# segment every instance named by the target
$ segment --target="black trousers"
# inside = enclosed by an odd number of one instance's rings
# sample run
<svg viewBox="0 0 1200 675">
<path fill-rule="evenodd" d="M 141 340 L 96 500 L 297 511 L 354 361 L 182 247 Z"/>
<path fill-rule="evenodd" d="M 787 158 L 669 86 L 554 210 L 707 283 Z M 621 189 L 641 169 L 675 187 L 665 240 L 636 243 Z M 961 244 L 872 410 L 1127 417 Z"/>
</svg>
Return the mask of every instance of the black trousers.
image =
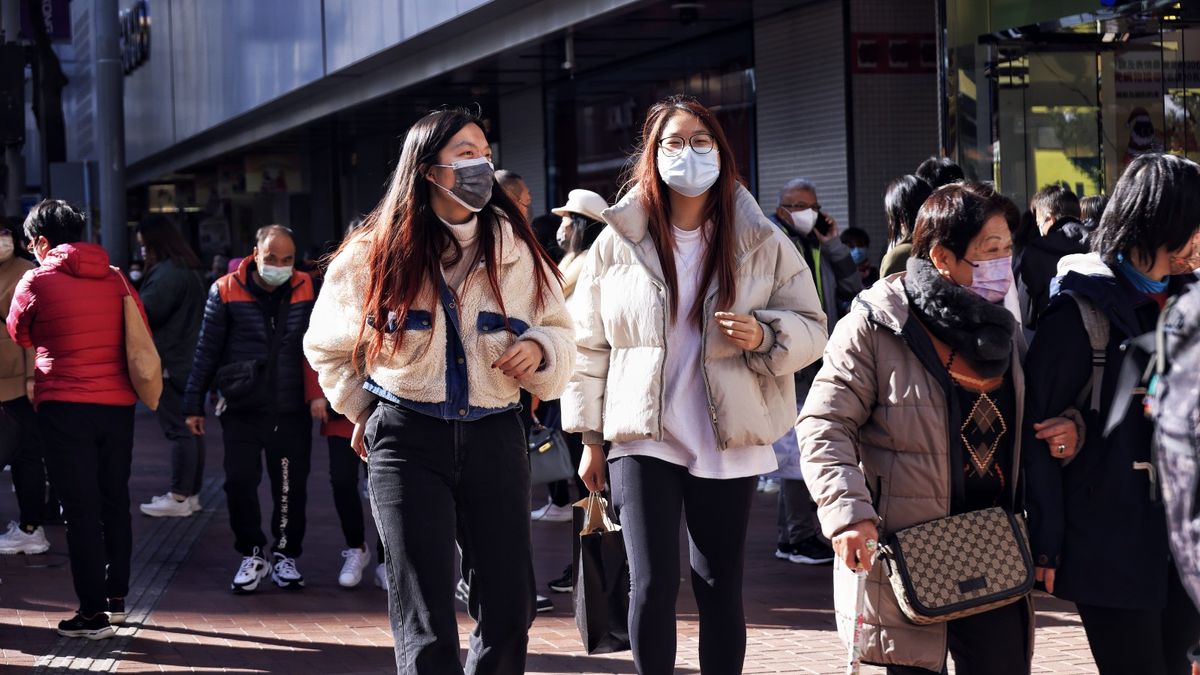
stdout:
<svg viewBox="0 0 1200 675">
<path fill-rule="evenodd" d="M 678 540 L 681 516 L 686 517 L 693 592 L 699 609 L 700 629 L 699 657 L 701 672 L 725 675 L 741 673 L 747 644 L 742 592 L 745 541 L 756 477 L 721 480 L 692 477 L 685 468 L 649 457 L 629 456 L 613 460 L 610 467 L 614 504 L 618 512 L 631 569 L 630 636 L 635 661 L 639 675 L 668 675 L 674 672 L 676 653 L 676 603 L 680 582 L 680 554 Z"/>
<path fill-rule="evenodd" d="M 80 603 L 80 613 L 89 617 L 106 610 L 108 597 L 124 598 L 128 591 L 132 543 L 129 489 L 133 438 L 134 406 L 115 406 L 49 401 L 39 405 L 37 418 L 52 482 L 59 493 L 67 526 L 67 540 L 74 587 Z"/>
<path fill-rule="evenodd" d="M 446 421 L 388 404 L 380 404 L 367 423 L 369 478 L 374 514 L 384 546 L 389 588 L 389 612 L 394 639 L 397 671 L 409 675 L 518 675 L 524 672 L 529 629 L 534 616 L 534 576 L 531 553 L 529 470 L 523 428 L 515 410 L 468 422 Z M 465 669 L 459 660 L 459 643 L 454 601 L 456 542 L 462 554 L 462 575 L 469 585 L 468 610 L 477 623 L 471 635 Z"/>
<path fill-rule="evenodd" d="M 778 539 L 779 544 L 795 545 L 821 535 L 819 523 L 817 519 L 815 503 L 804 481 L 784 478 L 780 483 L 780 490 L 778 494 L 778 509 L 777 522 L 779 534 Z"/>
<path fill-rule="evenodd" d="M 558 481 L 547 485 L 551 502 L 558 506 L 566 506 L 572 503 L 570 487 L 573 483 L 576 489 L 577 499 L 583 499 L 589 494 L 586 486 L 577 474 L 570 480 Z M 583 448 L 582 435 L 580 434 L 563 432 L 563 437 L 569 450 L 573 466 L 578 467 L 582 459 Z"/>
<path fill-rule="evenodd" d="M 256 547 L 266 552 L 268 540 L 262 530 L 258 488 L 261 481 L 264 451 L 273 500 L 271 528 L 275 540 L 274 551 L 289 557 L 300 557 L 306 526 L 307 481 L 310 471 L 312 422 L 308 413 L 294 413 L 275 416 L 261 416 L 227 413 L 221 417 L 225 449 L 224 466 L 226 475 L 225 486 L 231 527 L 235 537 L 235 548 L 243 556 L 250 556 Z"/>
<path fill-rule="evenodd" d="M 164 380 L 163 390 L 156 416 L 164 434 L 171 446 L 172 474 L 170 490 L 177 495 L 190 496 L 198 494 L 202 486 L 206 452 L 204 436 L 195 435 L 187 428 L 183 411 L 183 390 L 184 382 L 177 378 Z"/>
<path fill-rule="evenodd" d="M 33 529 L 42 525 L 46 508 L 46 474 L 42 444 L 37 426 L 36 415 L 28 398 L 21 397 L 0 403 L 0 415 L 7 416 L 13 434 L 10 440 L 15 443 L 10 461 L 13 482 L 18 504 L 20 524 L 24 528 Z"/>
<path fill-rule="evenodd" d="M 1167 606 L 1160 610 L 1140 610 L 1112 608 L 1081 604 L 1077 606 L 1100 675 L 1173 675 L 1191 673 L 1187 653 L 1200 633 L 1200 616 L 1183 586 L 1174 565 L 1170 563 Z"/>
<path fill-rule="evenodd" d="M 363 507 L 358 486 L 360 468 L 365 469 L 366 465 L 352 448 L 350 439 L 330 435 L 327 439 L 328 444 L 330 477 L 335 507 L 348 548 L 363 548 L 365 544 L 365 520 L 363 514 Z M 377 541 L 377 560 L 382 564 L 384 557 L 382 541 Z"/>
<path fill-rule="evenodd" d="M 1019 602 L 984 613 L 952 621 L 948 625 L 948 649 L 959 675 L 1022 675 L 1030 672 L 1027 660 L 1028 608 L 1025 602 Z M 886 669 L 887 675 L 927 675 L 936 671 L 907 666 L 890 666 Z"/>
</svg>

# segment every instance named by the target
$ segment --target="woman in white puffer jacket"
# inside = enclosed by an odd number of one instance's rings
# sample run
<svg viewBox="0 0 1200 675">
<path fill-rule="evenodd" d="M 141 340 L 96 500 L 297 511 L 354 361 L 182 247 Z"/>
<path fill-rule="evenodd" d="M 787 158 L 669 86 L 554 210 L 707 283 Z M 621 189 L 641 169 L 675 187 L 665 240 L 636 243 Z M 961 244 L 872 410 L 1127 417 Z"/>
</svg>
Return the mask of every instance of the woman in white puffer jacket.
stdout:
<svg viewBox="0 0 1200 675">
<path fill-rule="evenodd" d="M 630 637 L 639 674 L 671 673 L 675 663 L 675 604 L 679 586 L 677 541 L 680 516 L 686 511 L 693 582 L 701 623 L 700 659 L 702 672 L 740 673 L 745 651 L 745 625 L 741 593 L 745 536 L 756 477 L 777 468 L 771 443 L 789 431 L 796 415 L 793 373 L 819 358 L 826 341 L 826 326 L 812 276 L 795 248 L 764 215 L 749 192 L 738 184 L 734 155 L 714 115 L 692 98 L 673 97 L 650 108 L 628 195 L 603 214 L 609 227 L 592 246 L 570 305 L 579 351 L 576 373 L 563 398 L 564 429 L 583 433 L 586 446 L 579 473 L 592 491 L 605 484 L 604 440 L 613 442 L 610 454 L 614 497 L 631 566 Z"/>
</svg>

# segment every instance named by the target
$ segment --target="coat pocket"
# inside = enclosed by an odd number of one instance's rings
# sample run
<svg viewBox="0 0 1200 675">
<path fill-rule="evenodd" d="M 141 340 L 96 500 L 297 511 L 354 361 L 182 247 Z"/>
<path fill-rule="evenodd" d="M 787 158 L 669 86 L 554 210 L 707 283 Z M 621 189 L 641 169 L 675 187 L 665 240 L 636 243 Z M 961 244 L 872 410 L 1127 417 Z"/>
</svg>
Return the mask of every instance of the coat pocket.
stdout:
<svg viewBox="0 0 1200 675">
<path fill-rule="evenodd" d="M 492 312 L 479 312 L 476 323 L 477 339 L 480 352 L 484 357 L 486 363 L 490 364 L 501 357 L 507 349 L 513 345 L 517 338 L 526 332 L 529 328 L 528 324 L 524 321 Z"/>
<path fill-rule="evenodd" d="M 405 316 L 404 325 L 404 331 L 425 331 L 432 330 L 432 313 L 426 310 L 410 309 Z M 398 315 L 394 312 L 389 311 L 386 320 L 380 324 L 375 315 L 367 315 L 367 325 L 374 329 L 389 334 L 398 332 L 400 324 Z"/>
</svg>

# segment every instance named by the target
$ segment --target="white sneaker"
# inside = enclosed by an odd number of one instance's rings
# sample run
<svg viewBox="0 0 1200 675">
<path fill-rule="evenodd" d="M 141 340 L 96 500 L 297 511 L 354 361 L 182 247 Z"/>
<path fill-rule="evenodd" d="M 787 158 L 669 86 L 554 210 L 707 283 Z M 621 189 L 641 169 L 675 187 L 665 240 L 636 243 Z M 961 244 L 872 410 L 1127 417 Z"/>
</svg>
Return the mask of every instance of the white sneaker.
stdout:
<svg viewBox="0 0 1200 675">
<path fill-rule="evenodd" d="M 261 550 L 257 547 L 253 550 L 253 555 L 244 557 L 231 585 L 231 590 L 236 593 L 250 593 L 257 589 L 260 582 L 269 574 L 270 568 L 267 562 L 261 555 Z"/>
<path fill-rule="evenodd" d="M 198 495 L 192 495 L 187 498 L 187 502 L 193 514 L 202 511 L 203 507 L 199 499 Z"/>
<path fill-rule="evenodd" d="M 388 590 L 388 583 L 386 569 L 384 564 L 381 563 L 376 566 L 375 573 L 375 585 L 380 588 L 386 591 Z"/>
<path fill-rule="evenodd" d="M 143 514 L 154 517 L 190 517 L 193 513 L 189 499 L 185 498 L 181 501 L 175 498 L 172 492 L 153 497 L 150 502 L 142 504 L 138 507 Z"/>
<path fill-rule="evenodd" d="M 341 555 L 345 560 L 337 582 L 343 587 L 349 588 L 357 586 L 361 582 L 364 569 L 370 564 L 370 553 L 364 548 L 355 548 L 344 550 Z"/>
<path fill-rule="evenodd" d="M 569 522 L 573 520 L 572 506 L 557 506 L 552 503 L 548 503 L 547 505 L 531 513 L 531 519 L 536 521 L 549 522 Z"/>
<path fill-rule="evenodd" d="M 25 554 L 29 555 L 46 553 L 50 547 L 43 528 L 39 526 L 31 533 L 24 532 L 16 522 L 10 522 L 6 533 L 0 537 L 0 555 Z"/>
<path fill-rule="evenodd" d="M 298 570 L 295 559 L 286 556 L 275 551 L 273 568 L 271 576 L 274 583 L 281 588 L 288 590 L 296 590 L 304 587 L 304 580 L 302 575 Z"/>
<path fill-rule="evenodd" d="M 781 488 L 780 480 L 776 478 L 768 478 L 763 485 L 761 492 L 768 494 L 778 493 Z"/>
</svg>

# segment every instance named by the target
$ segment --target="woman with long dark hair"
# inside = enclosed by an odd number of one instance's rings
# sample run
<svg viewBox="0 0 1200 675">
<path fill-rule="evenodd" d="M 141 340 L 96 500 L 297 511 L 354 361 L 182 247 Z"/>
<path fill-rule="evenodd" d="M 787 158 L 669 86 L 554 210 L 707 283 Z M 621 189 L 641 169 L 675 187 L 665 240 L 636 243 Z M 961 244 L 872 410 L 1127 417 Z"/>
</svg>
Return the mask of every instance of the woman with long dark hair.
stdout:
<svg viewBox="0 0 1200 675">
<path fill-rule="evenodd" d="M 1067 256 L 1059 263 L 1058 291 L 1042 314 L 1026 362 L 1029 420 L 1082 401 L 1085 426 L 1081 444 L 1063 442 L 1041 425 L 1025 428 L 1025 465 L 1030 533 L 1038 578 L 1049 592 L 1076 603 L 1100 674 L 1133 673 L 1156 675 L 1187 672 L 1186 653 L 1200 631 L 1200 616 L 1188 598 L 1170 556 L 1165 516 L 1152 449 L 1153 423 L 1144 415 L 1142 395 L 1120 376 L 1130 340 L 1155 329 L 1167 300 L 1179 292 L 1184 280 L 1170 277 L 1176 259 L 1190 258 L 1200 222 L 1200 165 L 1180 157 L 1151 154 L 1134 159 L 1117 182 L 1097 230 L 1088 237 L 1093 253 Z M 1107 336 L 1106 345 L 1094 354 L 1092 343 Z"/>
<path fill-rule="evenodd" d="M 584 434 L 585 449 L 579 473 L 591 491 L 605 485 L 604 440 L 610 441 L 613 493 L 631 566 L 630 635 L 637 669 L 644 675 L 673 673 L 676 645 L 675 608 L 679 585 L 679 524 L 686 513 L 694 593 L 701 618 L 700 666 L 704 673 L 739 673 L 744 659 L 746 632 L 741 593 L 745 537 L 757 476 L 777 469 L 772 443 L 789 431 L 795 414 L 794 373 L 818 358 L 827 336 L 813 278 L 798 252 L 739 183 L 735 155 L 714 115 L 693 98 L 673 97 L 654 105 L 647 115 L 627 194 L 603 215 L 609 226 L 591 247 L 571 304 L 580 356 L 576 374 L 563 400 L 564 428 Z"/>
<path fill-rule="evenodd" d="M 454 601 L 455 544 L 461 549 L 463 574 L 469 586 L 469 612 L 478 622 L 470 642 L 466 673 L 523 673 L 529 628 L 534 614 L 534 585 L 529 524 L 530 478 L 523 430 L 517 411 L 520 387 L 545 400 L 558 398 L 571 375 L 576 350 L 554 265 L 539 245 L 520 208 L 495 182 L 490 149 L 479 119 L 463 109 L 432 112 L 410 127 L 388 193 L 333 257 L 305 339 L 305 351 L 334 410 L 356 422 L 351 443 L 368 464 L 373 511 L 383 541 L 397 670 L 406 673 L 462 673 Z"/>
<path fill-rule="evenodd" d="M 192 434 L 186 425 L 183 404 L 184 388 L 190 373 L 206 302 L 206 291 L 202 277 L 202 265 L 178 229 L 163 215 L 149 217 L 137 228 L 137 237 L 147 269 L 139 290 L 163 366 L 164 388 L 156 415 L 164 434 L 171 445 L 171 481 L 168 491 L 139 506 L 143 514 L 155 517 L 187 517 L 200 510 L 199 493 L 202 485 L 205 455 L 204 437 Z"/>
</svg>

